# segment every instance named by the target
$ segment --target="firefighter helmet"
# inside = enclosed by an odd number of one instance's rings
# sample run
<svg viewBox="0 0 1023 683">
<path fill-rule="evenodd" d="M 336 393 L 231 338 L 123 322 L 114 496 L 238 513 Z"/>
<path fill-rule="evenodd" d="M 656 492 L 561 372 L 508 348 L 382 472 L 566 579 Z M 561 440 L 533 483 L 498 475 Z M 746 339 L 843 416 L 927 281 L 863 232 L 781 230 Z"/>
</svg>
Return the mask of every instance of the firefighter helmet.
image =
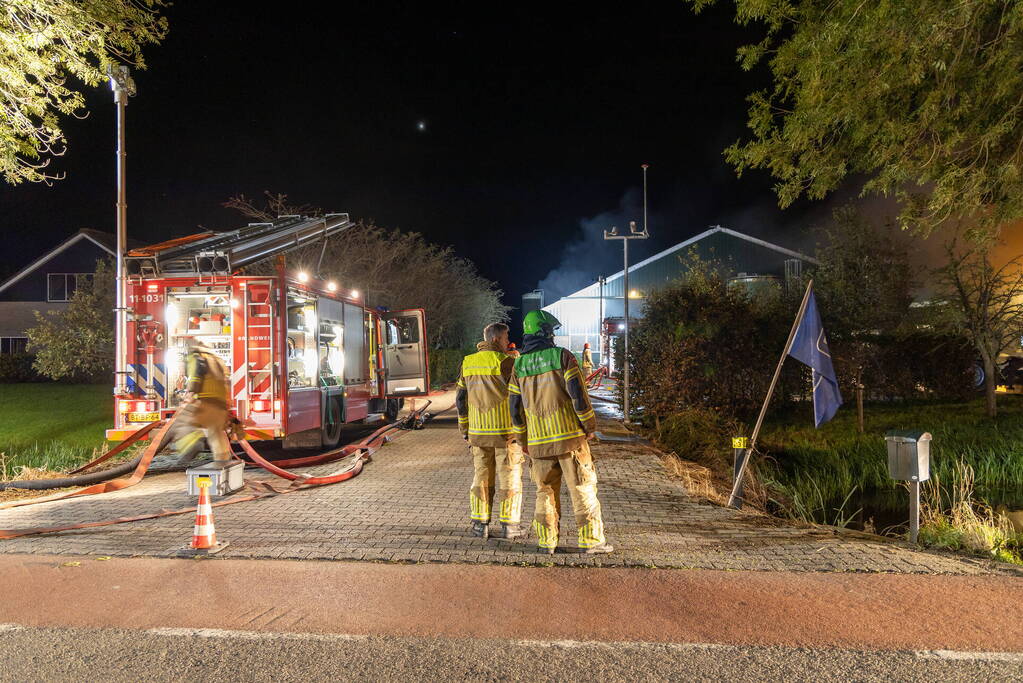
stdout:
<svg viewBox="0 0 1023 683">
<path fill-rule="evenodd" d="M 527 313 L 523 322 L 523 328 L 524 334 L 531 335 L 542 334 L 548 336 L 552 336 L 554 331 L 562 325 L 559 320 L 551 314 L 542 310 L 534 310 Z"/>
</svg>

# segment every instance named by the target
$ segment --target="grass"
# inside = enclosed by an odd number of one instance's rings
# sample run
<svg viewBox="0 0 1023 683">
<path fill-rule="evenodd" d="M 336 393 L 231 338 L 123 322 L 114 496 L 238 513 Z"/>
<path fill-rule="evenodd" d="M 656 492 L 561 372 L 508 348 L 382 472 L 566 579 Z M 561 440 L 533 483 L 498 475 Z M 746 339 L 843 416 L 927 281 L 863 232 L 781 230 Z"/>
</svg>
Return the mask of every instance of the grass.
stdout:
<svg viewBox="0 0 1023 683">
<path fill-rule="evenodd" d="M 0 384 L 0 477 L 13 478 L 21 467 L 42 468 L 55 471 L 65 471 L 91 459 L 96 451 L 105 447 L 104 430 L 113 424 L 113 401 L 110 387 L 106 385 Z"/>
<path fill-rule="evenodd" d="M 943 487 L 940 478 L 933 478 L 924 484 L 924 499 L 921 512 L 921 523 L 918 540 L 922 545 L 984 555 L 999 560 L 1023 566 L 1023 534 L 1017 532 L 1010 521 L 987 505 L 974 499 L 974 471 L 969 465 L 959 461 L 953 469 L 953 478 L 949 487 Z"/>
<path fill-rule="evenodd" d="M 918 403 L 868 404 L 865 409 L 866 434 L 857 433 L 854 409 L 841 410 L 833 421 L 815 430 L 808 409 L 776 415 L 765 424 L 758 448 L 767 455 L 757 466 L 758 474 L 791 508 L 793 502 L 801 502 L 802 509 L 835 507 L 832 502 L 845 500 L 855 490 L 866 492 L 896 488 L 900 485 L 888 476 L 884 433 L 891 429 L 922 429 L 931 432 L 931 474 L 940 480 L 954 481 L 960 463 L 969 466 L 974 474 L 974 483 L 979 490 L 1023 488 L 1023 397 L 1004 396 L 999 398 L 999 416 L 993 420 L 985 416 L 982 400 L 960 403 Z"/>
</svg>

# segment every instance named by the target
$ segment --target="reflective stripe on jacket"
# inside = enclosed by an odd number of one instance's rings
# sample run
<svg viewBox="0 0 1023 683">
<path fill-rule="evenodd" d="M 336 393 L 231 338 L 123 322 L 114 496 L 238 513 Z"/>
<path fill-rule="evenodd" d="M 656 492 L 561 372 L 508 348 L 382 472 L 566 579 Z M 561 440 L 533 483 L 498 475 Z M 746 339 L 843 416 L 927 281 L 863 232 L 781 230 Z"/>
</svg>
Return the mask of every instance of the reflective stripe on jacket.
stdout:
<svg viewBox="0 0 1023 683">
<path fill-rule="evenodd" d="M 508 383 L 512 374 L 513 359 L 505 353 L 496 350 L 493 344 L 482 342 L 477 346 L 480 350 L 464 358 L 457 386 L 456 401 L 459 429 L 472 446 L 505 448 L 512 435 L 512 422 L 508 402 Z"/>
<path fill-rule="evenodd" d="M 513 376 L 509 385 L 510 407 L 516 440 L 527 445 L 530 456 L 536 458 L 553 458 L 581 447 L 587 435 L 595 431 L 596 426 L 595 415 L 582 379 L 580 369 L 574 355 L 566 349 L 555 347 L 525 353 L 515 361 Z"/>
<path fill-rule="evenodd" d="M 216 402 L 224 407 L 228 404 L 228 389 L 226 375 L 226 369 L 220 359 L 212 354 L 198 351 L 194 351 L 188 354 L 186 367 L 187 377 L 187 390 L 195 394 L 197 398 Z"/>
</svg>

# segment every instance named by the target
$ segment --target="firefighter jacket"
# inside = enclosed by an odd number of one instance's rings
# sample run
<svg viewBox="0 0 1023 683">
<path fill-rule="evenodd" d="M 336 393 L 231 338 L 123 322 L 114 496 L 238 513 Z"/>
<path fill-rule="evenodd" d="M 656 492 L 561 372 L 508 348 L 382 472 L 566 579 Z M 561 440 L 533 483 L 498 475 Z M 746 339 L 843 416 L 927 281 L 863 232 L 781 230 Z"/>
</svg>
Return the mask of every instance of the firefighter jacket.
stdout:
<svg viewBox="0 0 1023 683">
<path fill-rule="evenodd" d="M 228 391 L 226 370 L 221 360 L 214 354 L 198 350 L 194 350 L 188 354 L 186 366 L 187 380 L 186 390 L 194 394 L 198 399 L 210 401 L 222 407 L 227 408 Z"/>
<path fill-rule="evenodd" d="M 576 359 L 572 353 L 549 342 L 540 348 L 530 344 L 515 362 L 513 376 L 509 385 L 510 407 L 516 440 L 525 445 L 531 458 L 554 458 L 582 447 L 588 435 L 596 430 L 595 416 Z"/>
<path fill-rule="evenodd" d="M 471 446 L 505 448 L 512 437 L 512 424 L 508 401 L 508 384 L 512 374 L 513 358 L 501 351 L 492 342 L 481 342 L 477 345 L 478 351 L 465 357 L 462 363 L 461 373 L 457 385 L 456 401 L 459 429 Z"/>
</svg>

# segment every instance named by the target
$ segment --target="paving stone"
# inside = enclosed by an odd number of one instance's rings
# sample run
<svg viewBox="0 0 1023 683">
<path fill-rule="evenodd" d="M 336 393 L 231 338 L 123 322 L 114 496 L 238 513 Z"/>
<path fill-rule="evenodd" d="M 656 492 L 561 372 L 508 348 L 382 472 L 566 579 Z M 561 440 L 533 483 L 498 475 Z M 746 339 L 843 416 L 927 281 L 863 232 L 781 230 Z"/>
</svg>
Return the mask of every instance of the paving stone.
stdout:
<svg viewBox="0 0 1023 683">
<path fill-rule="evenodd" d="M 876 542 L 788 524 L 762 515 L 718 507 L 694 499 L 666 473 L 656 452 L 644 444 L 593 443 L 593 451 L 599 478 L 599 492 L 609 541 L 617 547 L 614 556 L 587 556 L 571 546 L 576 534 L 569 496 L 563 490 L 562 546 L 554 556 L 537 552 L 532 538 L 520 543 L 469 537 L 468 492 L 472 477 L 472 463 L 450 413 L 438 417 L 424 430 L 404 433 L 381 449 L 358 477 L 343 483 L 214 508 L 217 536 L 232 544 L 216 557 L 317 559 L 414 562 L 476 562 L 489 564 L 709 568 L 736 570 L 843 571 L 979 574 L 1009 569 L 944 553 L 923 552 L 898 543 Z M 172 557 L 191 537 L 194 516 L 186 514 L 131 523 L 0 541 L 0 553 L 49 553 Z M 0 529 L 45 527 L 104 520 L 194 505 L 185 493 L 183 472 L 149 475 L 141 484 L 120 492 L 0 511 Z M 523 522 L 529 525 L 536 495 L 526 469 Z M 246 479 L 282 482 L 262 470 L 248 469 Z M 315 475 L 335 472 L 337 463 L 304 470 Z"/>
</svg>

